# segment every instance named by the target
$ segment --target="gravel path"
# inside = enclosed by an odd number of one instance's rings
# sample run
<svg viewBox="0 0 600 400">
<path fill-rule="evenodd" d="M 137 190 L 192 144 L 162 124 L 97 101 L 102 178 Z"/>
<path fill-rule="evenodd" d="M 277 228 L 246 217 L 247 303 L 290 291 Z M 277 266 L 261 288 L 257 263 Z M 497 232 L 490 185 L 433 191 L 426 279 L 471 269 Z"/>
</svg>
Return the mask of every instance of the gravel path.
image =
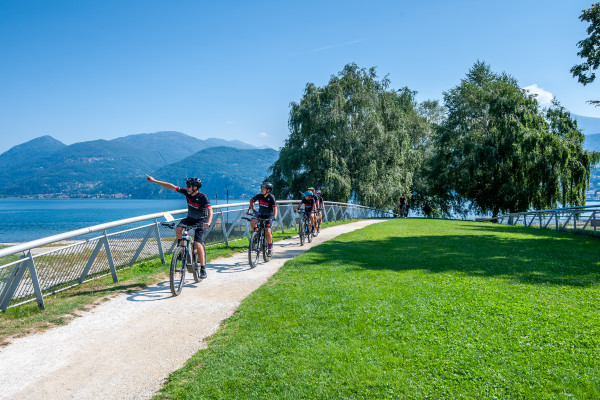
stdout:
<svg viewBox="0 0 600 400">
<path fill-rule="evenodd" d="M 0 350 L 0 399 L 148 399 L 158 391 L 169 374 L 178 369 L 195 353 L 206 346 L 204 339 L 215 333 L 223 320 L 232 315 L 245 297 L 264 283 L 288 260 L 329 239 L 380 221 L 370 220 L 327 228 L 310 244 L 300 247 L 298 236 L 274 244 L 274 256 L 269 263 L 261 263 L 254 269 L 249 269 L 246 252 L 224 259 L 218 259 L 207 266 L 208 279 L 196 284 L 190 277 L 180 295 L 174 299 L 171 295 L 168 280 L 132 294 L 121 294 L 102 304 L 66 325 L 39 334 L 17 339 Z"/>
</svg>

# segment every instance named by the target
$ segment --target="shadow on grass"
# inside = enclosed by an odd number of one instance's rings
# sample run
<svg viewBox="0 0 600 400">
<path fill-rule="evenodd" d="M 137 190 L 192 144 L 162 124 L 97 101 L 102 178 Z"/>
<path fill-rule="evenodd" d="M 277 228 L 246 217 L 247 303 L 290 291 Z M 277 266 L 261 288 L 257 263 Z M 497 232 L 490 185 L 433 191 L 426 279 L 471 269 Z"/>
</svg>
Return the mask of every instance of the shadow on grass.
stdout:
<svg viewBox="0 0 600 400">
<path fill-rule="evenodd" d="M 84 289 L 75 291 L 67 296 L 71 298 L 93 294 L 109 293 L 124 292 L 129 292 L 136 291 L 146 286 L 144 285 L 137 283 L 132 284 L 111 286 L 101 289 Z"/>
<path fill-rule="evenodd" d="M 585 287 L 600 284 L 600 242 L 596 239 L 529 228 L 519 228 L 482 224 L 481 226 L 471 225 L 459 226 L 460 234 L 413 236 L 409 233 L 394 232 L 380 240 L 333 240 L 312 250 L 318 262 L 342 262 L 348 265 L 358 266 L 362 269 L 402 271 L 411 270 L 423 270 L 433 273 L 456 271 L 474 276 L 501 277 L 529 284 L 552 284 Z"/>
</svg>

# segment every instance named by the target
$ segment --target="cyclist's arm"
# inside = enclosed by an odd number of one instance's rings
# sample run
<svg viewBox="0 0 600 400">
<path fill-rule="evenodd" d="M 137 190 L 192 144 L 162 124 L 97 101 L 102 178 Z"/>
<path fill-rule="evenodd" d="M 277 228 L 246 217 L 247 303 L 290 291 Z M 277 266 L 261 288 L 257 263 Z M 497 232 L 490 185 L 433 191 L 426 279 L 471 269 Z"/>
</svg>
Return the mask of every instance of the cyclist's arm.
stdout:
<svg viewBox="0 0 600 400">
<path fill-rule="evenodd" d="M 212 207 L 208 207 L 207 210 L 207 217 L 206 221 L 203 226 L 206 225 L 205 227 L 207 228 L 211 225 L 213 216 L 213 212 Z"/>
<path fill-rule="evenodd" d="M 167 182 L 159 181 L 154 178 L 153 177 L 146 174 L 146 177 L 147 181 L 154 183 L 155 183 L 166 189 L 170 190 L 177 191 L 177 187 L 176 186 L 172 184 Z"/>
<path fill-rule="evenodd" d="M 274 209 L 273 214 L 273 218 L 276 219 L 278 214 L 278 207 L 276 206 L 274 206 L 273 211 Z"/>
<path fill-rule="evenodd" d="M 248 209 L 247 214 L 250 214 L 252 210 L 253 213 L 254 211 L 254 198 L 250 199 L 250 205 Z"/>
</svg>

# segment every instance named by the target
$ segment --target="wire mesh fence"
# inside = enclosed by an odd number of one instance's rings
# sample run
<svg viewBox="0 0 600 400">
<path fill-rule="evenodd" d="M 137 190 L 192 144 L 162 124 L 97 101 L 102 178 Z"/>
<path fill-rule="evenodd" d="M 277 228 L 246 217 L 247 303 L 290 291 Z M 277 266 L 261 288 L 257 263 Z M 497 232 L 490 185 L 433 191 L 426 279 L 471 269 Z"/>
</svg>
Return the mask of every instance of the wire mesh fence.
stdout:
<svg viewBox="0 0 600 400">
<path fill-rule="evenodd" d="M 497 222 L 506 224 L 540 228 L 541 229 L 550 229 L 558 231 L 596 236 L 600 223 L 600 207 L 596 206 L 585 206 L 581 207 L 577 207 L 543 210 L 527 212 L 506 214 L 495 218 Z"/>
<path fill-rule="evenodd" d="M 69 288 L 99 277 L 111 274 L 114 282 L 118 282 L 118 271 L 140 261 L 159 256 L 164 264 L 164 255 L 172 252 L 176 244 L 174 230 L 159 224 L 164 218 L 180 220 L 188 210 L 183 209 L 137 217 L 94 226 L 17 245 L 0 250 L 0 310 L 36 300 L 40 308 L 44 308 L 43 296 Z M 248 203 L 239 203 L 214 206 L 212 223 L 205 233 L 205 243 L 207 247 L 239 240 L 249 235 L 249 223 L 243 219 Z M 325 202 L 323 218 L 325 222 L 342 220 L 387 217 L 392 216 L 390 212 L 346 203 Z M 271 228 L 275 231 L 297 230 L 299 218 L 293 211 L 299 201 L 278 201 L 279 215 Z"/>
</svg>

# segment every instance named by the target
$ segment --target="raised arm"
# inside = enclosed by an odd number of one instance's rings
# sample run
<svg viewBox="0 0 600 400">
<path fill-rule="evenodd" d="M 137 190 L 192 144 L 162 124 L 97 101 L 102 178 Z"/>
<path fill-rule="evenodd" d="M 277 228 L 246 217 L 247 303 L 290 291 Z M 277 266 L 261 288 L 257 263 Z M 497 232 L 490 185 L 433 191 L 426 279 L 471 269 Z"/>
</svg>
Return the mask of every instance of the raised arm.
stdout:
<svg viewBox="0 0 600 400">
<path fill-rule="evenodd" d="M 251 198 L 249 203 L 249 207 L 247 212 L 245 213 L 250 216 L 251 212 L 254 212 L 254 198 Z"/>
<path fill-rule="evenodd" d="M 146 174 L 146 177 L 147 181 L 154 183 L 155 183 L 166 189 L 176 191 L 177 189 L 177 187 L 171 183 L 159 181 L 154 178 L 153 177 Z"/>
</svg>

